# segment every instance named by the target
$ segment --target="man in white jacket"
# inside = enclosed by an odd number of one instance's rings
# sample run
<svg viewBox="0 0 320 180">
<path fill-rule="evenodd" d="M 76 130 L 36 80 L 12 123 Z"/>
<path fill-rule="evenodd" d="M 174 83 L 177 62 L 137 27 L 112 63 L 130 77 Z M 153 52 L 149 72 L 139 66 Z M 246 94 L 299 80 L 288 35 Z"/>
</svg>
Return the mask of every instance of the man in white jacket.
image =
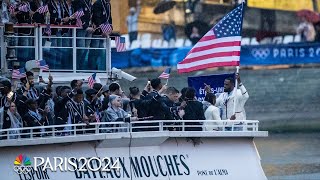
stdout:
<svg viewBox="0 0 320 180">
<path fill-rule="evenodd" d="M 238 74 L 237 73 L 236 78 L 238 82 L 239 89 L 234 87 L 235 84 L 233 79 L 229 78 L 225 79 L 224 84 L 224 93 L 220 94 L 216 101 L 216 106 L 221 108 L 222 110 L 222 120 L 234 119 L 239 120 L 246 120 L 246 115 L 245 111 L 244 106 L 249 97 L 249 95 L 246 89 L 242 83 L 240 79 L 240 75 Z M 235 108 L 235 113 L 234 110 L 234 103 L 236 103 Z"/>
</svg>

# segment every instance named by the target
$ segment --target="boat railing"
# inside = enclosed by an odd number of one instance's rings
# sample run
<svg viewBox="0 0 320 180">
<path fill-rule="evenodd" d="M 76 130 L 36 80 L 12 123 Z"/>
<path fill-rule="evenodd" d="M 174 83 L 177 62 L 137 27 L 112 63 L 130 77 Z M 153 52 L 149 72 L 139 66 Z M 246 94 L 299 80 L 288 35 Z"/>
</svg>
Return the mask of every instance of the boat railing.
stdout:
<svg viewBox="0 0 320 180">
<path fill-rule="evenodd" d="M 152 132 L 152 134 L 159 132 L 173 131 L 182 132 L 213 132 L 217 133 L 222 132 L 226 133 L 231 132 L 259 132 L 259 121 L 255 120 L 162 120 L 160 121 L 155 120 L 151 121 L 137 121 L 128 123 L 126 122 L 102 122 L 86 124 L 85 123 L 79 124 L 70 124 L 60 125 L 44 126 L 30 127 L 16 128 L 4 129 L 0 130 L 0 140 L 17 139 L 26 139 L 45 138 L 67 136 L 78 136 L 89 135 L 110 134 L 133 133 Z"/>
</svg>

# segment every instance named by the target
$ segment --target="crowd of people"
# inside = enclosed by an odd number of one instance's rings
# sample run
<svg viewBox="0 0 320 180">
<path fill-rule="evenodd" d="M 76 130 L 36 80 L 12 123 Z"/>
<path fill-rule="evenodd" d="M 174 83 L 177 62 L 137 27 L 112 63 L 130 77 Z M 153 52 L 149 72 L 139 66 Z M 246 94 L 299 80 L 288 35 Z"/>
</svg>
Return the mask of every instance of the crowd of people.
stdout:
<svg viewBox="0 0 320 180">
<path fill-rule="evenodd" d="M 90 123 L 99 122 L 126 122 L 143 121 L 148 120 L 149 122 L 142 124 L 133 124 L 135 131 L 158 131 L 159 126 L 151 121 L 154 120 L 194 120 L 246 120 L 244 106 L 249 96 L 238 74 L 237 78 L 239 89 L 234 87 L 235 83 L 233 78 L 226 79 L 224 83 L 224 92 L 217 97 L 211 91 L 210 86 L 205 85 L 206 93 L 205 102 L 200 102 L 196 100 L 196 89 L 189 87 L 184 88 L 180 91 L 174 87 L 170 87 L 162 84 L 161 79 L 157 78 L 148 81 L 142 91 L 137 87 L 130 87 L 129 91 L 130 93 L 126 95 L 119 84 L 114 82 L 109 85 L 103 85 L 99 83 L 94 83 L 93 87 L 84 91 L 83 80 L 75 80 L 71 81 L 70 86 L 61 86 L 53 87 L 53 77 L 49 75 L 48 82 L 41 88 L 35 88 L 34 76 L 32 72 L 27 72 L 27 76 L 20 79 L 22 85 L 18 88 L 12 88 L 13 84 L 7 79 L 0 80 L 0 88 L 2 96 L 0 100 L 0 129 L 4 129 L 30 127 L 44 127 L 41 131 L 45 131 L 45 126 L 51 125 L 86 124 L 83 128 L 90 127 Z M 195 131 L 208 130 L 206 131 L 220 130 L 216 123 L 210 122 L 193 122 L 187 122 L 185 130 L 190 131 Z M 126 131 L 126 129 L 115 124 L 111 125 L 106 125 L 104 132 L 111 132 Z M 17 138 L 20 131 L 16 130 L 9 130 L 10 134 L 9 138 Z M 178 131 L 182 129 L 180 129 L 169 123 L 170 127 L 166 129 Z M 63 133 L 66 127 L 56 129 L 62 132 L 57 135 L 64 135 L 69 133 Z M 236 108 L 234 113 L 233 109 L 234 104 Z"/>
<path fill-rule="evenodd" d="M 11 2 L 6 0 L 2 1 L 1 18 L 3 24 L 10 22 L 14 24 L 26 25 L 35 24 L 46 24 L 51 26 L 43 29 L 43 35 L 48 37 L 47 39 L 43 39 L 43 45 L 47 47 L 72 47 L 72 30 L 68 28 L 56 28 L 55 25 L 70 25 L 79 26 L 76 32 L 77 39 L 76 44 L 78 48 L 77 53 L 78 65 L 78 69 L 100 70 L 99 68 L 105 67 L 105 52 L 100 49 L 86 49 L 83 47 L 99 48 L 103 48 L 104 41 L 101 38 L 107 34 L 100 26 L 106 24 L 112 25 L 111 7 L 110 0 L 97 0 L 93 2 L 90 0 L 24 0 Z M 48 60 L 49 67 L 56 69 L 68 69 L 72 68 L 72 49 L 64 48 L 57 48 L 55 49 L 46 49 L 44 53 L 44 58 Z M 15 34 L 20 37 L 10 45 L 13 46 L 34 46 L 34 40 L 32 37 L 35 33 L 33 28 L 24 28 L 15 28 Z M 18 48 L 17 56 L 19 61 L 24 62 L 28 61 L 32 57 L 34 57 L 34 52 L 32 49 L 24 48 Z M 71 39 L 61 39 L 61 37 L 69 38 Z M 91 39 L 83 39 L 85 38 L 93 38 Z M 86 58 L 88 56 L 91 58 Z"/>
</svg>

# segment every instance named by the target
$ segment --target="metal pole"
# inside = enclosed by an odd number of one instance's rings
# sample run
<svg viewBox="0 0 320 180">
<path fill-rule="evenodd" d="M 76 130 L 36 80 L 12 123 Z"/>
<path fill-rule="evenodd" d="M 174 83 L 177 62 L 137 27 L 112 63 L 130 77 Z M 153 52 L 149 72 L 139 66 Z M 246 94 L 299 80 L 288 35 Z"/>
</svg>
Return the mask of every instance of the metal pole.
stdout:
<svg viewBox="0 0 320 180">
<path fill-rule="evenodd" d="M 35 54 L 35 58 L 36 60 L 40 60 L 39 55 L 39 48 L 40 46 L 39 41 L 38 37 L 39 39 L 39 28 L 38 26 L 34 28 L 34 45 L 35 49 L 34 47 Z"/>
<path fill-rule="evenodd" d="M 237 91 L 238 87 L 237 89 L 238 84 L 237 77 L 235 80 L 235 85 L 233 93 L 234 93 L 234 105 L 233 110 L 234 114 L 233 112 L 234 116 L 236 112 L 236 99 Z M 240 73 L 239 72 L 239 66 L 237 66 L 236 69 L 236 74 Z"/>
<path fill-rule="evenodd" d="M 77 54 L 76 39 L 76 28 L 72 28 L 72 34 L 73 38 L 72 39 L 73 43 L 72 41 L 73 57 L 73 73 L 76 73 L 77 67 Z"/>
<path fill-rule="evenodd" d="M 43 59 L 43 45 L 42 47 L 43 41 L 42 32 L 43 28 L 41 26 L 37 29 L 39 29 L 39 33 L 38 36 L 39 34 L 39 39 L 38 43 L 40 44 L 38 44 L 39 48 L 39 52 L 38 50 L 39 54 L 39 59 Z"/>
<path fill-rule="evenodd" d="M 110 36 L 107 36 L 106 39 L 106 71 L 108 78 L 112 78 L 110 77 L 111 75 L 111 40 Z"/>
<path fill-rule="evenodd" d="M 6 73 L 8 71 L 7 67 L 8 69 L 6 61 L 6 52 L 5 41 L 4 30 L 2 26 L 0 29 L 0 34 L 1 38 L 0 36 L 1 40 L 0 38 L 1 42 L 0 41 L 1 45 L 1 67 L 3 71 L 2 72 L 2 73 Z"/>
</svg>

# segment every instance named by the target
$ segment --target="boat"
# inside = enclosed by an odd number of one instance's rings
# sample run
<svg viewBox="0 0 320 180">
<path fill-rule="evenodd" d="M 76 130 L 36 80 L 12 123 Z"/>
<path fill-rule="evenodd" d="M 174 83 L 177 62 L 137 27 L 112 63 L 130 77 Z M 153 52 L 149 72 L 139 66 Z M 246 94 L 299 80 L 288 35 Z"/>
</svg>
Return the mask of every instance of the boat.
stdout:
<svg viewBox="0 0 320 180">
<path fill-rule="evenodd" d="M 254 137 L 268 137 L 268 132 L 258 130 L 259 121 L 250 120 L 242 121 L 233 121 L 227 120 L 213 121 L 221 131 L 187 131 L 188 123 L 201 121 L 178 120 L 180 121 L 165 120 L 167 121 L 153 121 L 152 131 L 139 131 L 140 127 L 146 128 L 145 123 L 151 123 L 146 121 L 128 123 L 120 122 L 114 123 L 106 122 L 94 123 L 89 126 L 85 124 L 76 124 L 1 130 L 0 151 L 0 166 L 3 172 L 0 179 L 11 180 L 38 180 L 42 179 L 59 180 L 94 179 L 121 179 L 126 180 L 137 179 L 168 179 L 172 180 L 187 179 L 207 180 L 218 179 L 267 179 L 262 168 L 260 156 L 254 143 Z M 177 131 L 168 131 L 173 127 Z M 232 127 L 228 132 L 225 127 Z M 14 135 L 16 139 L 9 139 Z M 42 131 L 45 127 L 46 131 Z"/>
<path fill-rule="evenodd" d="M 148 121 L 141 121 L 128 123 L 122 122 L 111 123 L 107 122 L 84 124 L 59 125 L 16 129 L 0 129 L 0 154 L 1 180 L 38 180 L 42 179 L 61 180 L 93 179 L 154 180 L 168 179 L 173 180 L 205 180 L 222 179 L 226 180 L 243 179 L 261 180 L 267 179 L 261 165 L 261 160 L 253 138 L 268 136 L 268 132 L 259 130 L 259 120 L 212 121 L 218 131 L 188 131 L 191 122 L 195 122 L 202 130 L 202 121 L 179 120 L 175 121 L 170 120 L 158 121 L 153 120 L 152 123 Z M 54 76 L 54 83 L 64 83 L 73 79 L 83 79 L 88 77 L 94 72 L 90 71 L 78 72 L 76 54 L 77 47 L 74 42 L 71 48 L 73 52 L 72 69 L 65 71 L 51 69 L 51 72 L 43 72 L 35 67 L 34 60 L 27 64 L 27 70 L 34 70 L 36 78 L 40 75 L 44 78 L 50 74 Z M 103 84 L 110 80 L 124 78 L 131 80 L 135 78 L 116 68 L 111 68 L 111 58 L 109 54 L 106 58 L 106 67 L 104 71 L 98 71 L 97 76 L 101 78 Z M 34 48 L 35 59 L 42 59 L 45 48 L 50 48 L 42 45 L 42 41 L 49 37 L 41 36 L 45 26 L 32 26 L 35 33 L 34 39 L 35 45 L 29 48 Z M 5 42 L 10 42 L 10 38 L 18 37 L 12 35 L 3 35 L 1 50 L 5 51 Z M 110 37 L 107 36 L 105 52 L 110 52 Z M 10 61 L 1 61 L 2 67 L 6 67 Z M 149 129 L 145 130 L 150 123 L 156 125 Z M 65 27 L 72 29 L 74 35 L 77 28 Z M 76 42 L 76 37 L 67 37 Z M 11 47 L 7 47 L 8 52 L 13 52 Z M 25 26 L 15 26 L 15 28 L 25 28 Z M 2 59 L 6 58 L 4 53 L 1 53 Z M 53 26 L 50 28 L 62 28 Z M 0 33 L 4 33 L 2 27 Z"/>
</svg>

